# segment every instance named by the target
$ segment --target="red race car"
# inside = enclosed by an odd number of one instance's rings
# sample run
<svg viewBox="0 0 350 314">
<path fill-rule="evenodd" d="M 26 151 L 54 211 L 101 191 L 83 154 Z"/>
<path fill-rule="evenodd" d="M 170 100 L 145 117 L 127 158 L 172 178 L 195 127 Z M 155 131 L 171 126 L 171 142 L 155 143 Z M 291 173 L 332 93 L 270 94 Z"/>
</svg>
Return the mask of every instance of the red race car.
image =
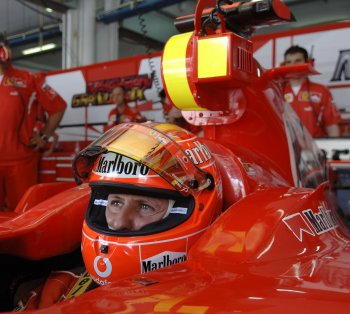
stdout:
<svg viewBox="0 0 350 314">
<path fill-rule="evenodd" d="M 46 279 L 56 272 L 68 272 L 85 266 L 87 271 L 63 292 L 60 299 L 50 302 L 36 299 L 36 313 L 276 313 L 348 313 L 350 281 L 349 222 L 337 204 L 336 179 L 328 180 L 326 159 L 294 113 L 283 100 L 280 82 L 283 77 L 314 72 L 308 64 L 264 70 L 252 56 L 252 43 L 248 38 L 257 26 L 289 21 L 294 17 L 280 0 L 234 1 L 198 0 L 195 15 L 177 19 L 176 26 L 185 33 L 171 37 L 164 49 L 162 59 L 163 84 L 169 100 L 178 108 L 189 123 L 202 126 L 204 135 L 200 138 L 174 125 L 155 123 L 117 125 L 76 156 L 74 164 L 75 175 L 80 185 L 72 187 L 65 184 L 40 185 L 30 189 L 13 214 L 2 213 L 0 217 L 0 252 L 1 256 L 0 310 L 6 311 L 31 309 L 21 303 L 21 292 L 25 288 L 38 296 L 51 288 Z M 153 196 L 166 200 L 164 210 L 141 203 L 140 212 L 148 224 L 120 228 L 116 220 L 110 219 L 124 199 L 116 198 L 116 189 L 125 196 L 133 193 L 143 197 Z M 33 290 L 34 281 L 41 288 Z"/>
</svg>

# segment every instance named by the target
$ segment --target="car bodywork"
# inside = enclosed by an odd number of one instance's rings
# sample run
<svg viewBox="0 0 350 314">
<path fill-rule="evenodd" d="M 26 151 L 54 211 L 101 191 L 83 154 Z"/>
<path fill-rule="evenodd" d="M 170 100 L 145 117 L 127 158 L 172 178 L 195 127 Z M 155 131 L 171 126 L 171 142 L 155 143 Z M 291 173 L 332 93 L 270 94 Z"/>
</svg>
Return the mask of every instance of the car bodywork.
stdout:
<svg viewBox="0 0 350 314">
<path fill-rule="evenodd" d="M 326 179 L 326 164 L 322 154 L 295 115 L 284 102 L 278 80 L 283 76 L 311 71 L 308 66 L 265 70 L 250 56 L 249 40 L 245 38 L 248 32 L 232 37 L 232 29 L 226 25 L 236 21 L 228 19 L 237 13 L 237 4 L 227 4 L 226 11 L 217 15 L 222 25 L 203 34 L 202 23 L 209 7 L 215 7 L 215 1 L 198 1 L 196 13 L 191 21 L 195 29 L 193 33 L 170 40 L 163 52 L 163 78 L 169 98 L 183 113 L 187 121 L 204 126 L 204 142 L 214 156 L 219 167 L 223 183 L 224 212 L 202 235 L 198 241 L 190 250 L 186 261 L 164 268 L 126 278 L 105 287 L 100 287 L 46 309 L 38 310 L 38 313 L 233 313 L 237 312 L 270 313 L 348 313 L 350 279 L 349 272 L 349 231 L 338 209 L 333 187 Z M 60 186 L 44 201 L 38 196 L 31 206 L 22 204 L 32 199 L 30 190 L 14 214 L 2 213 L 0 229 L 0 252 L 6 261 L 9 255 L 34 262 L 69 253 L 79 247 L 83 219 L 89 196 L 89 187 L 85 184 L 76 187 Z M 234 44 L 237 39 L 241 49 L 246 49 L 249 68 L 242 69 L 232 60 L 230 74 L 217 75 L 215 67 L 209 72 L 201 72 L 200 66 L 210 67 L 223 50 L 201 55 L 209 59 L 199 59 L 202 47 L 216 50 L 217 40 L 225 36 L 229 38 L 227 47 L 236 52 Z M 260 4 L 267 19 L 259 22 L 258 15 L 250 20 L 250 25 L 292 19 L 287 8 L 279 1 L 262 0 L 238 4 L 246 15 L 250 6 L 255 14 Z M 214 46 L 210 42 L 198 44 L 199 40 L 209 40 L 214 38 Z M 10 268 L 9 261 L 2 269 L 6 279 L 6 269 Z M 198 73 L 205 73 L 199 78 Z"/>
</svg>

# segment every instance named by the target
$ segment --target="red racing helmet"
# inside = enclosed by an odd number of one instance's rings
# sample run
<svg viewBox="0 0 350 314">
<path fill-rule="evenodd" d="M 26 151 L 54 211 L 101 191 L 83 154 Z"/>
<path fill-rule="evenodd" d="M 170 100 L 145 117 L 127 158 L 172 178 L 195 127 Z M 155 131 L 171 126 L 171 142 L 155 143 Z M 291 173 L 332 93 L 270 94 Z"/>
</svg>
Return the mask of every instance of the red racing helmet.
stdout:
<svg viewBox="0 0 350 314">
<path fill-rule="evenodd" d="M 104 285 L 126 276 L 143 273 L 187 260 L 188 250 L 221 212 L 222 204 L 222 192 L 221 179 L 214 160 L 208 148 L 192 133 L 175 125 L 162 123 L 149 123 L 137 124 L 129 123 L 115 126 L 78 155 L 74 162 L 75 175 L 81 180 L 88 180 L 92 191 L 83 227 L 82 244 L 82 253 L 85 265 L 92 278 L 100 285 Z M 110 198 L 120 194 L 124 196 L 150 197 L 154 199 L 165 200 L 166 210 L 158 220 L 145 224 L 139 228 L 113 228 L 107 223 L 110 203 Z"/>
</svg>

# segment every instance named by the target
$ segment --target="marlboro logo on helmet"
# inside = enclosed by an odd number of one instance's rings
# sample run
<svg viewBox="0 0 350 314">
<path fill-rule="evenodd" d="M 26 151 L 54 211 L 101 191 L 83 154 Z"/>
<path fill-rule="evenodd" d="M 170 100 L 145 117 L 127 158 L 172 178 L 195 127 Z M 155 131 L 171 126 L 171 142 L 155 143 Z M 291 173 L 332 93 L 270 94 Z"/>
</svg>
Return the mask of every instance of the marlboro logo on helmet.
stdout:
<svg viewBox="0 0 350 314">
<path fill-rule="evenodd" d="M 106 153 L 108 154 L 101 155 L 96 167 L 93 171 L 98 174 L 102 176 L 117 177 L 126 177 L 141 176 L 145 176 L 149 174 L 150 169 L 145 165 L 122 155 L 117 153 L 111 152 Z"/>
<path fill-rule="evenodd" d="M 173 141 L 164 133 L 146 124 L 138 124 L 128 123 L 116 126 L 100 138 L 94 142 L 77 156 L 74 162 L 74 171 L 77 177 L 81 179 L 87 179 L 92 170 L 94 163 L 98 160 L 97 166 L 94 170 L 96 174 L 111 176 L 118 174 L 133 175 L 141 174 L 149 168 L 162 177 L 171 185 L 183 195 L 188 195 L 202 190 L 213 186 L 213 181 L 208 173 L 199 167 L 204 163 L 208 163 L 212 158 L 205 146 L 196 141 L 191 148 L 184 150 L 177 143 Z M 100 155 L 108 151 L 109 155 Z"/>
</svg>

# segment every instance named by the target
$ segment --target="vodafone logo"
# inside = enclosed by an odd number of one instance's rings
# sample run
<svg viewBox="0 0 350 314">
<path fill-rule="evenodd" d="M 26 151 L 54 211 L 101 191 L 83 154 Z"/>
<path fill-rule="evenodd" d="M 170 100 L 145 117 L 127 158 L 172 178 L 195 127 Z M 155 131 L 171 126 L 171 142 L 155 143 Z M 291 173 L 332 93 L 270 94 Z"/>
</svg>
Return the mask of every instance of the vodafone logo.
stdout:
<svg viewBox="0 0 350 314">
<path fill-rule="evenodd" d="M 103 258 L 101 256 L 97 256 L 94 260 L 93 266 L 95 271 L 98 276 L 104 278 L 109 277 L 112 272 L 112 265 L 109 259 L 105 257 Z M 99 260 L 101 260 L 102 258 L 102 261 Z"/>
</svg>

